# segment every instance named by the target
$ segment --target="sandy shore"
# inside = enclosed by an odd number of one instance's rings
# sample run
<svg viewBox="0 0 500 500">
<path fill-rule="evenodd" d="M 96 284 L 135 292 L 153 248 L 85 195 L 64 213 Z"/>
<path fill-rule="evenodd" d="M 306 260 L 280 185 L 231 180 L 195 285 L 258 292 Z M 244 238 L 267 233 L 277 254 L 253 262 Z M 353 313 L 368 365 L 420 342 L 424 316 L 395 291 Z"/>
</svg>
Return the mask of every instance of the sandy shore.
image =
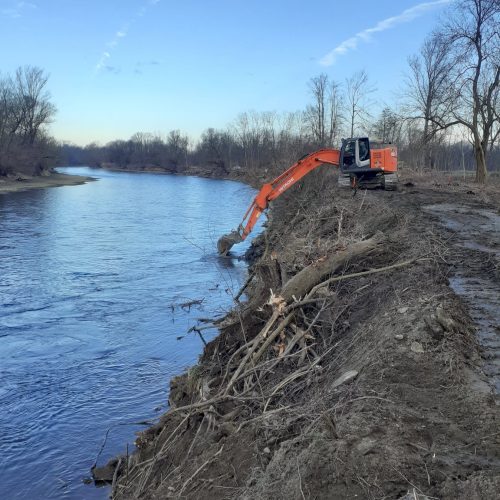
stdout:
<svg viewBox="0 0 500 500">
<path fill-rule="evenodd" d="M 54 173 L 49 176 L 31 177 L 24 177 L 23 180 L 18 180 L 6 178 L 0 178 L 0 194 L 22 191 L 32 189 L 77 185 L 82 184 L 96 179 L 91 177 Z"/>
</svg>

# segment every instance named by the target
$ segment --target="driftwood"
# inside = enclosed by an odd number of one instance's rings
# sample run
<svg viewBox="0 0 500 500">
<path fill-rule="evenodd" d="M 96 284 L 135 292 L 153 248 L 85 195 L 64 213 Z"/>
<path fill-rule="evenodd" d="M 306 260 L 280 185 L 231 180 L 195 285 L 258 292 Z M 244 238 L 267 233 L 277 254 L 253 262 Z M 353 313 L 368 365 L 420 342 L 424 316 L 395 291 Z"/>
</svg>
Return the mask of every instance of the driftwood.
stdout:
<svg viewBox="0 0 500 500">
<path fill-rule="evenodd" d="M 204 301 L 204 298 L 200 299 L 198 299 L 189 301 L 184 303 L 179 304 L 180 308 L 184 310 L 190 311 L 191 307 L 197 306 L 201 306 Z"/>
<path fill-rule="evenodd" d="M 304 268 L 290 279 L 283 287 L 280 296 L 288 303 L 295 298 L 298 299 L 305 296 L 314 286 L 321 282 L 324 277 L 332 274 L 346 265 L 352 259 L 368 253 L 374 250 L 385 241 L 385 236 L 381 233 L 376 233 L 372 238 L 352 244 L 347 248 L 310 265 Z"/>
</svg>

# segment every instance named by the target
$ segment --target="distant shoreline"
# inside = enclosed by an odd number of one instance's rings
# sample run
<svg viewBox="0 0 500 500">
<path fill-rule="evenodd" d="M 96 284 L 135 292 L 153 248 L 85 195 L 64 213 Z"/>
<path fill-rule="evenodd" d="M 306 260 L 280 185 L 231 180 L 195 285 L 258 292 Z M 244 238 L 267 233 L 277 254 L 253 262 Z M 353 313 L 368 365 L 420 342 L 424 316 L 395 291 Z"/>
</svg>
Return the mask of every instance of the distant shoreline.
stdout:
<svg viewBox="0 0 500 500">
<path fill-rule="evenodd" d="M 0 195 L 34 189 L 39 189 L 51 187 L 74 186 L 97 180 L 93 177 L 69 174 L 64 174 L 55 172 L 47 176 L 28 176 L 24 175 L 8 177 L 4 177 L 0 176 Z M 150 168 L 138 169 L 119 168 L 107 166 L 99 169 L 117 172 L 136 173 L 149 173 L 167 175 L 172 175 L 189 176 L 219 180 L 230 180 L 244 183 L 258 189 L 264 180 L 254 175 L 249 175 L 245 172 L 236 172 L 221 174 L 215 174 L 208 169 L 197 167 L 190 167 L 181 172 L 171 172 Z"/>
<path fill-rule="evenodd" d="M 216 180 L 226 180 L 244 183 L 256 189 L 260 189 L 261 185 L 269 179 L 265 176 L 259 176 L 254 173 L 250 174 L 246 171 L 236 171 L 222 173 L 213 171 L 207 168 L 196 166 L 190 166 L 185 168 L 180 172 L 169 171 L 159 168 L 150 167 L 138 168 L 122 168 L 109 165 L 99 167 L 100 169 L 114 172 L 137 173 L 143 173 L 167 175 L 190 177 L 195 177 Z"/>
<path fill-rule="evenodd" d="M 25 176 L 16 179 L 10 178 L 4 178 L 0 177 L 0 194 L 10 193 L 24 191 L 32 189 L 38 189 L 50 187 L 55 187 L 79 185 L 96 179 L 86 176 L 74 175 L 57 173 L 53 173 L 48 176 Z"/>
</svg>

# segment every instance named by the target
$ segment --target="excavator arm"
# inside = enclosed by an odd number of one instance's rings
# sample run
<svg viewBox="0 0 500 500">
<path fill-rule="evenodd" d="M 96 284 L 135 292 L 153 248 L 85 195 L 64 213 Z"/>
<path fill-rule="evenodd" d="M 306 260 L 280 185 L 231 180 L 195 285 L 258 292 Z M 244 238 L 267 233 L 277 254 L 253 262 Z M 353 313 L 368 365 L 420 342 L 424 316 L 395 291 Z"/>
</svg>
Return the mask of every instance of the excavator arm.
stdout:
<svg viewBox="0 0 500 500">
<path fill-rule="evenodd" d="M 240 225 L 230 233 L 221 237 L 218 241 L 217 245 L 219 254 L 226 255 L 234 244 L 244 241 L 248 235 L 252 230 L 261 214 L 268 208 L 270 202 L 277 198 L 306 175 L 321 165 L 326 164 L 334 165 L 338 167 L 340 158 L 340 150 L 328 149 L 322 149 L 313 153 L 306 155 L 270 183 L 264 184 L 247 210 Z"/>
</svg>

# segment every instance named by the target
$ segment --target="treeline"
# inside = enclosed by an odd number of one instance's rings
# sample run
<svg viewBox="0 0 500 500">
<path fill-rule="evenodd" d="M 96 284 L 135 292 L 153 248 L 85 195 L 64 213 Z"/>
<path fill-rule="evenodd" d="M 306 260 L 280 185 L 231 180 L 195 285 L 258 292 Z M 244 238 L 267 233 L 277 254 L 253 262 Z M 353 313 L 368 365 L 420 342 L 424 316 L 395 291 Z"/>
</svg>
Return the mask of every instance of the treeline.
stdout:
<svg viewBox="0 0 500 500">
<path fill-rule="evenodd" d="M 39 175 L 53 163 L 59 148 L 55 141 L 47 133 L 47 126 L 53 119 L 56 109 L 46 88 L 48 77 L 42 69 L 29 66 L 18 68 L 14 75 L 0 76 L 0 175 L 7 175 L 13 173 L 23 173 L 29 175 Z"/>
<path fill-rule="evenodd" d="M 223 130 L 208 128 L 195 144 L 187 135 L 177 130 L 171 131 L 166 135 L 143 133 L 136 133 L 127 141 L 113 141 L 101 146 L 91 144 L 83 148 L 68 144 L 61 146 L 60 161 L 64 164 L 82 164 L 122 169 L 142 170 L 161 170 L 172 173 L 183 173 L 187 170 L 200 169 L 211 172 L 215 175 L 224 175 L 236 170 L 270 170 L 282 168 L 316 146 L 314 140 L 307 132 L 300 113 L 247 112 L 240 115 L 235 122 Z"/>
<path fill-rule="evenodd" d="M 398 145 L 400 159 L 405 167 L 417 170 L 475 170 L 477 182 L 485 182 L 488 172 L 500 169 L 500 11 L 499 0 L 456 0 L 450 7 L 446 17 L 424 41 L 419 52 L 408 59 L 407 76 L 398 99 L 375 116 L 372 111 L 381 107 L 376 101 L 376 88 L 364 69 L 341 81 L 323 73 L 308 81 L 310 101 L 305 109 L 294 112 L 244 112 L 224 129 L 209 128 L 195 141 L 177 129 L 165 134 L 138 132 L 128 140 L 116 140 L 103 145 L 93 143 L 83 148 L 69 144 L 57 145 L 57 165 L 87 165 L 121 169 L 154 170 L 176 173 L 203 171 L 215 175 L 224 175 L 241 170 L 269 175 L 279 172 L 304 154 L 323 147 L 339 147 L 342 138 L 364 135 Z M 18 69 L 15 75 L 0 78 L 0 175 L 15 170 L 38 174 L 50 164 L 55 164 L 55 144 L 46 131 L 56 111 L 46 90 L 47 76 L 38 68 L 27 67 Z"/>
<path fill-rule="evenodd" d="M 375 100 L 376 88 L 365 71 L 360 71 L 342 81 L 336 81 L 324 73 L 309 80 L 310 102 L 306 109 L 291 113 L 257 112 L 243 113 L 223 130 L 208 128 L 195 143 L 180 131 L 172 131 L 165 136 L 137 133 L 127 141 L 114 141 L 103 146 L 92 144 L 84 148 L 66 145 L 62 149 L 62 160 L 68 164 L 85 164 L 137 169 L 160 169 L 171 172 L 181 172 L 194 167 L 204 168 L 216 174 L 226 174 L 234 170 L 259 171 L 267 169 L 274 173 L 288 166 L 305 153 L 321 147 L 339 147 L 342 137 L 365 135 L 398 145 L 400 159 L 405 167 L 418 170 L 475 170 L 477 182 L 485 182 L 488 171 L 500 170 L 500 34 L 500 5 L 498 0 L 456 0 L 449 9 L 446 19 L 425 40 L 419 52 L 408 59 L 407 77 L 398 100 L 375 117 L 370 111 L 380 107 Z"/>
<path fill-rule="evenodd" d="M 236 120 L 225 129 L 208 128 L 194 144 L 187 135 L 175 129 L 164 136 L 158 134 L 136 133 L 127 141 L 114 141 L 102 146 L 91 144 L 83 148 L 68 144 L 61 146 L 60 165 L 84 165 L 133 170 L 159 170 L 171 173 L 184 173 L 199 170 L 212 175 L 227 175 L 241 171 L 270 176 L 278 173 L 305 154 L 323 147 L 339 147 L 342 137 L 349 137 L 351 125 L 342 113 L 337 116 L 338 129 L 322 128 L 319 123 L 327 123 L 319 115 L 313 120 L 314 115 L 311 108 L 297 113 L 249 112 L 240 114 Z M 447 131 L 437 134 L 425 145 L 423 141 L 424 133 L 419 120 L 410 119 L 386 107 L 376 119 L 354 125 L 354 134 L 364 135 L 398 145 L 400 160 L 404 168 L 420 171 L 433 170 L 446 170 L 475 171 L 474 147 L 466 137 L 457 136 Z M 500 147 L 494 142 L 488 150 L 487 160 L 490 172 L 500 170 Z"/>
<path fill-rule="evenodd" d="M 497 154 L 500 129 L 500 2 L 496 0 L 457 0 L 451 4 L 446 17 L 425 40 L 419 53 L 409 59 L 409 72 L 403 108 L 408 118 L 416 120 L 421 124 L 421 143 L 425 161 L 432 165 L 435 150 L 451 135 L 454 143 L 464 139 L 472 145 L 477 182 L 485 182 L 487 175 L 487 167 L 493 156 Z"/>
</svg>

